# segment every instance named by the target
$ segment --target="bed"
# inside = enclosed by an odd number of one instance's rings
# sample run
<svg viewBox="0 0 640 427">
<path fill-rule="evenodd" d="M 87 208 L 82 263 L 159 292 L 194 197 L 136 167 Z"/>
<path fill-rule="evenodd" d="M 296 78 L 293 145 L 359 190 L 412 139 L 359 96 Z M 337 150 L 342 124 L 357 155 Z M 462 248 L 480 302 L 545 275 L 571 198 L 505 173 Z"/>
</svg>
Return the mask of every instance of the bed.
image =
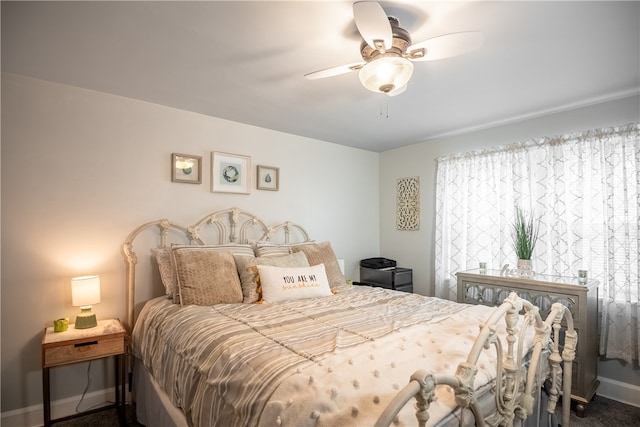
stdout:
<svg viewBox="0 0 640 427">
<path fill-rule="evenodd" d="M 163 219 L 146 223 L 132 231 L 123 244 L 127 281 L 127 326 L 132 336 L 130 349 L 134 397 L 139 422 L 148 426 L 396 426 L 519 425 L 546 425 L 554 420 L 555 404 L 562 393 L 570 394 L 571 366 L 577 341 L 569 311 L 559 304 L 553 306 L 547 318 L 542 320 L 537 308 L 513 294 L 499 307 L 474 306 L 392 290 L 347 284 L 330 243 L 312 241 L 303 227 L 288 221 L 271 227 L 254 214 L 235 208 L 210 213 L 189 227 Z M 569 425 L 569 405 L 563 405 L 562 426 Z"/>
</svg>

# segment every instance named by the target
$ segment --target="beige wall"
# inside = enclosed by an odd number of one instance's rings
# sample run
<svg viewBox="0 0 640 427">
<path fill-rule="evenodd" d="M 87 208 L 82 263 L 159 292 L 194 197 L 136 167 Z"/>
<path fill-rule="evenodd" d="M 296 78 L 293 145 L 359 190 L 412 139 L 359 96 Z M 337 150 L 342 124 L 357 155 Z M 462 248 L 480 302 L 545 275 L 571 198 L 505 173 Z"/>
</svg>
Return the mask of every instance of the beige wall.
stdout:
<svg viewBox="0 0 640 427">
<path fill-rule="evenodd" d="M 381 251 L 384 256 L 397 259 L 400 265 L 414 269 L 414 291 L 426 295 L 435 295 L 434 282 L 435 191 L 436 167 L 436 158 L 445 155 L 529 140 L 535 138 L 625 124 L 640 121 L 640 97 L 636 95 L 629 97 L 523 121 L 457 136 L 439 138 L 403 148 L 382 153 L 380 157 L 380 215 Z M 396 231 L 395 226 L 395 182 L 399 178 L 419 175 L 421 188 L 421 231 Z M 605 373 L 615 380 L 640 385 L 640 370 L 612 361 L 605 364 L 601 363 L 600 373 Z"/>
<path fill-rule="evenodd" d="M 2 371 L 2 413 L 42 403 L 40 345 L 42 329 L 56 317 L 74 317 L 77 309 L 70 304 L 69 279 L 75 275 L 100 274 L 102 285 L 102 302 L 93 308 L 99 318 L 125 317 L 124 264 L 119 247 L 129 232 L 142 223 L 164 217 L 189 225 L 209 212 L 236 206 L 260 215 L 271 225 L 288 219 L 303 225 L 315 240 L 330 240 L 338 256 L 345 259 L 347 277 L 356 279 L 358 259 L 379 253 L 378 182 L 378 154 L 236 123 L 130 99 L 7 74 L 2 76 Z M 210 152 L 215 150 L 251 156 L 252 163 L 280 167 L 280 192 L 252 190 L 251 196 L 209 192 Z M 170 179 L 170 154 L 176 152 L 203 156 L 203 183 L 199 185 L 173 183 Z M 52 370 L 53 400 L 81 394 L 86 382 L 86 366 Z M 91 390 L 99 390 L 109 365 L 96 364 Z M 364 216 L 355 206 L 371 206 Z"/>
</svg>

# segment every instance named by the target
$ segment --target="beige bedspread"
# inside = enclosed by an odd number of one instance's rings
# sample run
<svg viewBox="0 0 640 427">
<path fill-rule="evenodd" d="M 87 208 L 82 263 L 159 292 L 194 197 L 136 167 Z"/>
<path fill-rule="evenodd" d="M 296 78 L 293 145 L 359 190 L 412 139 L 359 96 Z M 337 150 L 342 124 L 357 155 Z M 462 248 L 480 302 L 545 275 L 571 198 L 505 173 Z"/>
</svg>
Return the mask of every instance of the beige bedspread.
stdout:
<svg viewBox="0 0 640 427">
<path fill-rule="evenodd" d="M 444 300 L 382 289 L 357 286 L 343 286 L 334 296 L 269 304 L 225 304 L 208 307 L 199 306 L 179 307 L 163 297 L 148 302 L 142 310 L 133 333 L 133 350 L 167 393 L 175 405 L 183 409 L 190 425 L 203 426 L 371 426 L 389 401 L 409 380 L 411 373 L 420 368 L 453 375 L 458 363 L 464 360 L 478 332 L 478 325 L 490 315 L 492 308 L 463 305 Z M 438 392 L 438 401 L 432 406 L 430 424 L 435 424 L 455 408 L 452 391 L 442 386 Z M 478 387 L 490 381 L 495 374 L 495 360 L 483 355 L 476 381 Z M 400 415 L 396 425 L 415 425 L 414 409 L 409 405 Z"/>
</svg>

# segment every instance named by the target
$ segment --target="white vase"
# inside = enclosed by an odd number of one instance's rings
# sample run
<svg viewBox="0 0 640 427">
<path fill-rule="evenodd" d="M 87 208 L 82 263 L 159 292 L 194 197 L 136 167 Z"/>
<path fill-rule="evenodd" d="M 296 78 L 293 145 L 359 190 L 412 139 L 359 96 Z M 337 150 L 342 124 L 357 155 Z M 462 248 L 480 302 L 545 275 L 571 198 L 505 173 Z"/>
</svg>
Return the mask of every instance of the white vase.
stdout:
<svg viewBox="0 0 640 427">
<path fill-rule="evenodd" d="M 521 277 L 532 277 L 533 273 L 530 259 L 518 259 L 517 265 L 517 269 L 518 273 Z"/>
</svg>

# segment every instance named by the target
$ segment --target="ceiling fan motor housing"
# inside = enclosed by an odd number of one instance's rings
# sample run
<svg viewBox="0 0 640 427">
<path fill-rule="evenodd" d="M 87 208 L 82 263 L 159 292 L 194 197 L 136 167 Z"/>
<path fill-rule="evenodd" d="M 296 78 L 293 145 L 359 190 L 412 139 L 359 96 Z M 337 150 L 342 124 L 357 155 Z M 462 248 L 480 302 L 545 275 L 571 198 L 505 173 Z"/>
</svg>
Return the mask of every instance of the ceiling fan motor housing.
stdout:
<svg viewBox="0 0 640 427">
<path fill-rule="evenodd" d="M 403 56 L 408 48 L 411 44 L 411 38 L 409 33 L 404 29 L 399 26 L 399 21 L 394 17 L 388 17 L 389 22 L 392 30 L 392 47 L 381 51 L 370 46 L 366 41 L 362 41 L 360 49 L 362 58 L 367 62 L 375 59 L 381 55 L 384 56 Z"/>
</svg>

